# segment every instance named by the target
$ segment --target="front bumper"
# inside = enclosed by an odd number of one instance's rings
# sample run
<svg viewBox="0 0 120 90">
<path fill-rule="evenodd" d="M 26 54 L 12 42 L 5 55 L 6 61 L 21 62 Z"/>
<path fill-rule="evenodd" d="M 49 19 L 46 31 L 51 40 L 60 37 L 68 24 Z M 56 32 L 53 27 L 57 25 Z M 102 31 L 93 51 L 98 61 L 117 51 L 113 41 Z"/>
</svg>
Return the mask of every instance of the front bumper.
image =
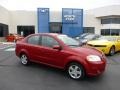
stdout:
<svg viewBox="0 0 120 90">
<path fill-rule="evenodd" d="M 86 72 L 87 76 L 97 76 L 101 74 L 105 71 L 106 63 L 105 59 L 104 61 L 98 62 L 89 62 L 88 65 Z"/>
</svg>

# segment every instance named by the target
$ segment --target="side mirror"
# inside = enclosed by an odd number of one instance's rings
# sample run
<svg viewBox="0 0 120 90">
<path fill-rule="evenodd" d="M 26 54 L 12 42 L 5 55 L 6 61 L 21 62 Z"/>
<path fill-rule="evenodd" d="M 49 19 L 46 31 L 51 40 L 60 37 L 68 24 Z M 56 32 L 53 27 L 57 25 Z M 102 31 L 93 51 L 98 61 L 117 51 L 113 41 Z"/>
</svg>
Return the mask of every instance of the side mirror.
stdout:
<svg viewBox="0 0 120 90">
<path fill-rule="evenodd" d="M 54 44 L 53 49 L 61 50 L 62 49 L 61 46 L 57 45 L 55 45 Z"/>
</svg>

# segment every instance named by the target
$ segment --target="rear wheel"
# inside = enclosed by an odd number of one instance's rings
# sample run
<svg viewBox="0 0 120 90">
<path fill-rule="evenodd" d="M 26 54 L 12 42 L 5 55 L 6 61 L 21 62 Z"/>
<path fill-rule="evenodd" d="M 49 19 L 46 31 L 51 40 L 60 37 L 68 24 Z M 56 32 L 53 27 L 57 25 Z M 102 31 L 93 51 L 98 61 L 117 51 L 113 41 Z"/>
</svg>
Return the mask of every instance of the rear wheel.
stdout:
<svg viewBox="0 0 120 90">
<path fill-rule="evenodd" d="M 109 55 L 111 56 L 115 54 L 115 48 L 116 47 L 112 46 L 109 51 Z"/>
<path fill-rule="evenodd" d="M 28 65 L 29 63 L 29 62 L 28 58 L 26 54 L 21 54 L 20 59 L 22 64 L 24 65 Z"/>
<path fill-rule="evenodd" d="M 84 68 L 82 67 L 83 66 L 77 63 L 70 63 L 68 66 L 67 72 L 69 76 L 73 79 L 77 80 L 82 79 L 85 75 Z"/>
</svg>

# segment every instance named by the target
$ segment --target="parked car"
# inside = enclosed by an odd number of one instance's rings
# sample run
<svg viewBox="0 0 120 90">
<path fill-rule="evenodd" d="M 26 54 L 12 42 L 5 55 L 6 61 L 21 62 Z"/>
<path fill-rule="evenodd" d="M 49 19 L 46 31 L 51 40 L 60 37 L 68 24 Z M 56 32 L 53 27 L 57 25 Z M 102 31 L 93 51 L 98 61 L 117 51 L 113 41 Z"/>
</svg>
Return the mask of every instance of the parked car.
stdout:
<svg viewBox="0 0 120 90">
<path fill-rule="evenodd" d="M 106 58 L 104 54 L 99 51 L 98 50 L 87 47 L 81 47 L 79 46 L 79 42 L 71 38 L 66 35 L 49 33 L 45 33 L 41 34 L 33 34 L 28 36 L 22 40 L 17 42 L 15 51 L 17 56 L 19 57 L 21 62 L 23 65 L 27 65 L 31 62 L 41 63 L 47 65 L 61 69 L 66 70 L 69 76 L 74 79 L 76 80 L 78 79 L 82 79 L 85 75 L 90 76 L 97 76 L 103 73 L 105 69 L 106 63 Z"/>
<path fill-rule="evenodd" d="M 91 33 L 84 33 L 76 37 L 76 39 L 81 39 L 90 34 L 93 34 Z"/>
<path fill-rule="evenodd" d="M 93 40 L 94 40 L 100 37 L 101 35 L 90 33 L 84 33 L 79 36 L 74 38 L 77 40 L 83 45 L 85 45 L 88 41 Z"/>
<path fill-rule="evenodd" d="M 98 49 L 106 54 L 113 55 L 116 53 L 114 52 L 120 51 L 120 36 L 103 36 L 99 38 L 96 40 L 90 41 L 86 44 L 93 47 L 94 47 Z"/>
<path fill-rule="evenodd" d="M 24 38 L 24 37 L 18 34 L 10 34 L 6 36 L 7 43 L 8 42 L 15 42 Z"/>
</svg>

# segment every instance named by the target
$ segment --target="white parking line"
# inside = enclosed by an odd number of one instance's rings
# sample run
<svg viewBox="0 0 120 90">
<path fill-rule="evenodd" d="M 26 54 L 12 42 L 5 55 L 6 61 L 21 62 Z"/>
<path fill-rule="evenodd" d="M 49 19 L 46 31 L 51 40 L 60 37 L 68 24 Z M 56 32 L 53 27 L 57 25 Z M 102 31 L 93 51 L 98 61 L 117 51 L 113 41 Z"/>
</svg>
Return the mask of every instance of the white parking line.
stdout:
<svg viewBox="0 0 120 90">
<path fill-rule="evenodd" d="M 15 46 L 16 43 L 12 42 L 0 42 L 0 49 L 5 49 L 9 48 L 13 46 Z"/>
<path fill-rule="evenodd" d="M 9 49 L 5 49 L 4 51 L 15 51 L 15 48 L 7 48 Z"/>
<path fill-rule="evenodd" d="M 0 48 L 1 49 L 5 49 L 13 46 L 15 45 L 10 45 L 8 46 L 4 46 Z"/>
<path fill-rule="evenodd" d="M 0 42 L 0 44 L 7 44 L 10 45 L 8 44 L 12 45 L 16 43 L 12 42 Z"/>
</svg>

